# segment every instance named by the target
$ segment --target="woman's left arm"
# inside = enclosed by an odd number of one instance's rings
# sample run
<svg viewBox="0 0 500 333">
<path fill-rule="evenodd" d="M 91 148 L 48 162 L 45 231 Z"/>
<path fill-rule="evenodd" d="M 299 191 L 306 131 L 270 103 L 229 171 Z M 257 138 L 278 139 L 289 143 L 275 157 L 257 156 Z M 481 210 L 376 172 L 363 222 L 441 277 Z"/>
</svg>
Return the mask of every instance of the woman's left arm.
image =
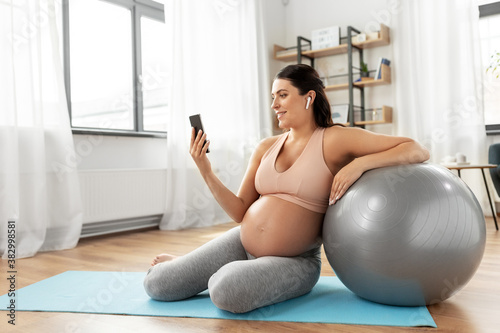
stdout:
<svg viewBox="0 0 500 333">
<path fill-rule="evenodd" d="M 377 168 L 396 165 L 419 163 L 423 162 L 429 159 L 430 155 L 427 149 L 412 139 L 404 137 L 400 137 L 378 134 L 361 129 L 353 128 L 343 128 L 334 136 L 341 138 L 342 153 L 353 157 L 353 159 L 339 170 L 335 176 L 333 182 L 330 197 L 330 204 L 333 204 L 342 197 L 350 186 L 366 171 Z"/>
</svg>

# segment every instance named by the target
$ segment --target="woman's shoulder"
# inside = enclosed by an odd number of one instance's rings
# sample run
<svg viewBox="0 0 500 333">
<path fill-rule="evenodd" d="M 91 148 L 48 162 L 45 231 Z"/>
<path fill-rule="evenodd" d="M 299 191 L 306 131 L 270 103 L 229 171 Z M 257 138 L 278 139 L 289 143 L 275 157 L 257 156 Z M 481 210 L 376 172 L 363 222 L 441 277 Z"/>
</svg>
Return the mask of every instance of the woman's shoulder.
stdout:
<svg viewBox="0 0 500 333">
<path fill-rule="evenodd" d="M 359 131 L 363 131 L 363 129 L 355 127 L 351 127 L 336 125 L 324 129 L 326 130 L 325 131 L 325 135 L 324 133 L 325 138 L 336 138 L 340 136 L 348 136 L 355 135 L 359 134 Z"/>
<path fill-rule="evenodd" d="M 268 150 L 278 139 L 284 135 L 286 135 L 286 133 L 278 135 L 277 135 L 265 138 L 261 140 L 258 144 L 256 149 L 264 152 Z"/>
<path fill-rule="evenodd" d="M 333 125 L 335 126 L 328 127 L 324 129 L 324 138 L 327 139 L 331 138 L 341 135 L 349 127 L 346 127 L 338 125 Z"/>
<path fill-rule="evenodd" d="M 332 126 L 325 129 L 323 142 L 325 151 L 331 151 L 340 152 L 346 149 L 349 150 L 353 145 L 357 145 L 361 142 L 363 137 L 362 132 L 366 130 L 354 127 Z"/>
<path fill-rule="evenodd" d="M 260 141 L 257 145 L 253 153 L 252 158 L 252 159 L 259 162 L 264 155 L 271 147 L 283 134 L 282 135 L 278 135 L 265 138 Z"/>
</svg>

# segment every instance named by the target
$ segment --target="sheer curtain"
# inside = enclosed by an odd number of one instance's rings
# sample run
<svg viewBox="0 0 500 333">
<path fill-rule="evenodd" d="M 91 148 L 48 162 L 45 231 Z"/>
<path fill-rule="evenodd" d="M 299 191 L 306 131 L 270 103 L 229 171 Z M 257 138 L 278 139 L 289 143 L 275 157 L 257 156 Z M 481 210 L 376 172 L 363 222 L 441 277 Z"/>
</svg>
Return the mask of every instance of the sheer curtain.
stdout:
<svg viewBox="0 0 500 333">
<path fill-rule="evenodd" d="M 271 134 L 271 122 L 269 97 L 269 90 L 266 59 L 267 55 L 263 54 L 259 0 L 238 1 L 175 0 L 166 3 L 166 22 L 173 25 L 173 81 L 168 136 L 167 202 L 165 215 L 160 225 L 161 229 L 175 229 L 206 226 L 231 221 L 211 195 L 189 154 L 190 126 L 188 116 L 201 113 L 204 126 L 211 143 L 209 156 L 213 169 L 219 177 L 233 192 L 237 192 L 250 155 L 260 139 Z"/>
<path fill-rule="evenodd" d="M 482 70 L 480 65 L 478 21 L 479 17 L 478 7 L 475 0 L 434 1 L 430 0 L 401 1 L 397 10 L 394 14 L 393 34 L 394 54 L 394 81 L 396 97 L 397 119 L 397 134 L 409 136 L 426 145 L 431 150 L 431 162 L 439 163 L 447 156 L 454 156 L 458 152 L 465 154 L 471 163 L 487 163 L 486 139 L 482 100 Z M 487 207 L 483 184 L 479 171 L 467 171 L 462 173 L 463 178 L 483 204 L 483 208 Z M 483 209 L 488 214 L 490 209 Z"/>
<path fill-rule="evenodd" d="M 26 1 L 0 2 L 0 173 L 0 248 L 3 258 L 8 258 L 8 239 L 15 240 L 16 258 L 33 256 L 39 251 L 66 249 L 76 246 L 80 235 L 82 222 L 80 194 L 75 162 L 75 157 L 63 82 L 63 76 L 56 24 L 58 6 L 51 0 L 43 1 L 30 0 Z"/>
</svg>

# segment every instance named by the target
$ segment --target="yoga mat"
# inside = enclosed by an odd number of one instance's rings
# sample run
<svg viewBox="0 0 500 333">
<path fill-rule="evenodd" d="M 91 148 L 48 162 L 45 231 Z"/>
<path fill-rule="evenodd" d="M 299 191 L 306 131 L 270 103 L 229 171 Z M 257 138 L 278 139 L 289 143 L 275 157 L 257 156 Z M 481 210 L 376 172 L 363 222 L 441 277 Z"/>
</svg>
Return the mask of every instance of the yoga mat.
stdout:
<svg viewBox="0 0 500 333">
<path fill-rule="evenodd" d="M 207 290 L 187 300 L 172 302 L 161 302 L 150 299 L 145 292 L 142 284 L 146 273 L 139 272 L 108 272 L 86 271 L 68 271 L 18 290 L 15 299 L 16 311 L 70 312 L 150 316 L 191 317 L 242 320 L 249 320 L 351 324 L 393 326 L 424 326 L 437 327 L 426 307 L 399 307 L 383 305 L 361 299 L 348 290 L 336 277 L 322 277 L 312 291 L 306 295 L 280 303 L 268 306 L 243 314 L 234 314 L 217 308 L 211 301 Z M 0 307 L 3 311 L 11 301 L 7 294 L 0 297 Z"/>
</svg>

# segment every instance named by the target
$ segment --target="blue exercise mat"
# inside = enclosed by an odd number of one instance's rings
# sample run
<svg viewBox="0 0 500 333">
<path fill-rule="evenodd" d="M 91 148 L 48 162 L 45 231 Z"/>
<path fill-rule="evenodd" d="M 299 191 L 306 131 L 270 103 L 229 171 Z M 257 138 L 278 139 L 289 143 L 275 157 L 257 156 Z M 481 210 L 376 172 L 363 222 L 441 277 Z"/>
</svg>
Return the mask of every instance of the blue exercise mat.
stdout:
<svg viewBox="0 0 500 333">
<path fill-rule="evenodd" d="M 144 291 L 143 284 L 145 273 L 137 272 L 68 271 L 18 290 L 15 299 L 16 311 L 70 312 L 108 314 L 152 316 L 186 317 L 295 322 L 331 323 L 394 326 L 424 326 L 437 327 L 426 307 L 401 307 L 382 305 L 361 299 L 348 290 L 336 277 L 321 277 L 317 284 L 309 294 L 280 303 L 268 306 L 243 314 L 234 314 L 217 308 L 211 301 L 207 290 L 194 297 L 182 301 L 170 302 L 161 302 L 150 299 Z M 7 294 L 0 297 L 1 310 L 5 310 L 10 299 Z"/>
</svg>

